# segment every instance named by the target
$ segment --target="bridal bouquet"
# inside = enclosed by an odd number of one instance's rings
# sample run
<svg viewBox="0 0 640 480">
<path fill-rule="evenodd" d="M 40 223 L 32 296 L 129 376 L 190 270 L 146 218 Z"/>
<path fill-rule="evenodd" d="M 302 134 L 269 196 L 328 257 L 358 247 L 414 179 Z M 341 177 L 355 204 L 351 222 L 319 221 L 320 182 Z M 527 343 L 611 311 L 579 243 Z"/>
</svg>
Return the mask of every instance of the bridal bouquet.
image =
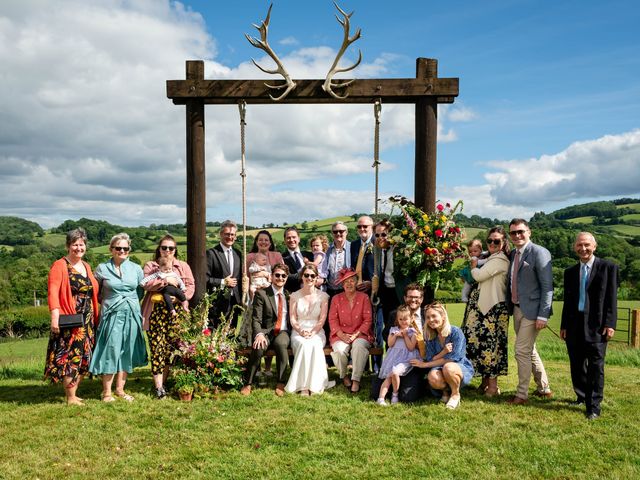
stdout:
<svg viewBox="0 0 640 480">
<path fill-rule="evenodd" d="M 462 245 L 464 232 L 456 224 L 454 220 L 455 213 L 462 209 L 462 200 L 453 207 L 449 204 L 437 203 L 435 211 L 427 213 L 403 196 L 389 197 L 389 202 L 401 211 L 396 233 L 392 239 L 395 245 L 396 255 L 394 259 L 396 271 L 423 286 L 428 285 L 436 291 L 441 279 L 452 274 L 454 259 L 464 257 L 465 253 Z"/>
</svg>

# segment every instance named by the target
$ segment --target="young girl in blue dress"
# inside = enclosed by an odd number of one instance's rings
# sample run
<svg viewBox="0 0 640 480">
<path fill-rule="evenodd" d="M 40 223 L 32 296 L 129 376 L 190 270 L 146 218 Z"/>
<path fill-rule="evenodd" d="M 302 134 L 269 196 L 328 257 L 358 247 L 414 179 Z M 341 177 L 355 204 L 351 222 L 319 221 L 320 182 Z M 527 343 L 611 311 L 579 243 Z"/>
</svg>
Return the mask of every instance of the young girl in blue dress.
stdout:
<svg viewBox="0 0 640 480">
<path fill-rule="evenodd" d="M 395 404 L 399 401 L 398 396 L 400 384 L 400 377 L 405 375 L 413 368 L 410 363 L 410 359 L 421 359 L 419 351 L 416 347 L 417 343 L 417 333 L 415 329 L 410 327 L 411 319 L 411 314 L 408 306 L 402 305 L 396 311 L 395 326 L 390 329 L 388 340 L 388 350 L 380 368 L 378 376 L 384 380 L 381 386 L 377 403 L 383 406 L 387 405 L 385 398 L 388 392 L 390 385 L 393 387 L 391 404 Z"/>
</svg>

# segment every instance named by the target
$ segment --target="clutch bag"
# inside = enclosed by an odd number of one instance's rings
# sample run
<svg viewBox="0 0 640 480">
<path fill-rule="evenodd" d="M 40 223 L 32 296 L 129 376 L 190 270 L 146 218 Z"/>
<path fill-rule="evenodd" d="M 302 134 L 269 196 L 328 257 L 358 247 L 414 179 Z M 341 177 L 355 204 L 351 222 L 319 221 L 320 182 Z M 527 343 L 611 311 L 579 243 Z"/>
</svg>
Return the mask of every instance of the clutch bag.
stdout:
<svg viewBox="0 0 640 480">
<path fill-rule="evenodd" d="M 75 328 L 83 326 L 83 314 L 79 313 L 78 314 L 66 315 L 60 315 L 58 323 L 60 329 L 69 328 Z"/>
</svg>

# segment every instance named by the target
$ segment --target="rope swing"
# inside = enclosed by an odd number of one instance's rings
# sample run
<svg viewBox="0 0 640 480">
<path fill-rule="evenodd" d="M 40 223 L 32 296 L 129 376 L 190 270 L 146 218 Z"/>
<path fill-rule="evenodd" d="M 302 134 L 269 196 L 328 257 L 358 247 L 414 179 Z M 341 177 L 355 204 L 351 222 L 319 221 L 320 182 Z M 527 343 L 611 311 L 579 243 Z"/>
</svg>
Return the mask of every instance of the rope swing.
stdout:
<svg viewBox="0 0 640 480">
<path fill-rule="evenodd" d="M 378 215 L 379 185 L 379 167 L 380 163 L 379 158 L 379 142 L 380 128 L 381 106 L 381 99 L 377 98 L 374 104 L 375 130 L 374 137 L 374 161 L 372 166 L 375 170 L 374 214 Z"/>
<path fill-rule="evenodd" d="M 248 305 L 249 280 L 247 276 L 247 269 L 246 260 L 247 256 L 246 227 L 246 181 L 245 158 L 246 149 L 245 146 L 245 129 L 246 123 L 245 119 L 246 113 L 246 102 L 242 99 L 238 104 L 240 119 L 241 162 L 241 170 L 240 174 L 242 181 L 242 218 L 243 240 L 243 260 L 242 283 L 242 302 L 245 307 Z"/>
</svg>

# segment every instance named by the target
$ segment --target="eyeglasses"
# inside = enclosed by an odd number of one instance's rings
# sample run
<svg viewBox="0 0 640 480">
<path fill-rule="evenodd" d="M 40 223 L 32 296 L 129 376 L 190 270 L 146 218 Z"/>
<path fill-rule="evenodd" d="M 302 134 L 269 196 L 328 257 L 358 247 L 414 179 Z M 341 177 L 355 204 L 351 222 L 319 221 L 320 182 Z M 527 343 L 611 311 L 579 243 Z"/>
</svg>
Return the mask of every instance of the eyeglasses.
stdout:
<svg viewBox="0 0 640 480">
<path fill-rule="evenodd" d="M 160 249 L 164 251 L 170 251 L 172 252 L 177 249 L 176 248 L 175 246 L 170 246 L 162 245 L 161 244 Z"/>
<path fill-rule="evenodd" d="M 302 275 L 304 276 L 302 277 L 310 279 L 315 279 L 316 277 L 316 275 L 312 273 L 306 273 Z"/>
<path fill-rule="evenodd" d="M 357 225 L 357 229 L 366 229 L 372 227 L 372 224 L 368 224 L 370 225 Z"/>
<path fill-rule="evenodd" d="M 341 235 L 345 234 L 347 230 L 334 230 L 331 232 L 335 235 Z"/>
<path fill-rule="evenodd" d="M 385 238 L 389 235 L 385 232 L 381 232 L 383 233 L 376 233 L 375 236 L 377 238 L 381 237 Z"/>
<path fill-rule="evenodd" d="M 125 247 L 116 246 L 112 247 L 113 250 L 118 251 L 128 252 L 130 251 L 130 247 Z"/>
<path fill-rule="evenodd" d="M 526 230 L 513 230 L 509 232 L 510 236 L 518 236 L 523 235 L 528 231 Z"/>
<path fill-rule="evenodd" d="M 487 238 L 486 241 L 487 245 L 492 245 L 492 244 L 497 246 L 501 245 L 502 241 L 501 239 L 493 239 Z"/>
<path fill-rule="evenodd" d="M 281 273 L 275 273 L 274 272 L 273 277 L 278 278 L 287 278 L 287 274 Z"/>
<path fill-rule="evenodd" d="M 409 301 L 413 300 L 417 300 L 421 301 L 423 297 L 421 296 L 408 296 L 405 298 Z"/>
</svg>

